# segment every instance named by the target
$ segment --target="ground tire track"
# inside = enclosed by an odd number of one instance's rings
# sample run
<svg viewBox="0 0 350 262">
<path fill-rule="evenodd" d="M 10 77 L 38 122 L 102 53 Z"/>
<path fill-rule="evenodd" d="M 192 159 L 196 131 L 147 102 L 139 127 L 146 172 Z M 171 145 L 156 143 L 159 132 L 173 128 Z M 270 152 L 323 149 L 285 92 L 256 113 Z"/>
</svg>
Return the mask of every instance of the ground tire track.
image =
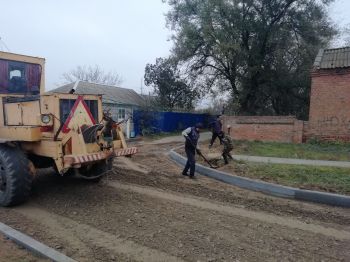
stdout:
<svg viewBox="0 0 350 262">
<path fill-rule="evenodd" d="M 79 223 L 69 218 L 54 214 L 35 206 L 24 206 L 16 209 L 15 211 L 29 218 L 42 224 L 56 232 L 61 237 L 68 241 L 67 236 L 71 238 L 73 234 L 74 241 L 75 243 L 77 237 L 83 243 L 90 242 L 97 246 L 109 250 L 117 255 L 119 254 L 123 254 L 129 259 L 136 261 L 150 261 L 154 262 L 169 261 L 182 261 L 182 260 L 158 250 L 153 249 L 137 244 L 132 241 L 120 238 L 115 235 L 100 230 L 88 225 Z"/>
<path fill-rule="evenodd" d="M 198 208 L 211 210 L 236 216 L 258 220 L 265 223 L 276 224 L 287 227 L 301 230 L 330 237 L 341 240 L 350 240 L 350 232 L 348 231 L 325 227 L 320 225 L 310 224 L 286 217 L 278 216 L 265 213 L 247 210 L 243 208 L 239 208 L 208 201 L 203 199 L 195 198 L 192 196 L 180 195 L 157 190 L 151 188 L 138 186 L 129 184 L 125 184 L 109 181 L 108 185 L 118 189 L 131 191 L 151 197 L 160 198 L 169 201 L 176 202 L 187 205 L 193 206 Z"/>
</svg>

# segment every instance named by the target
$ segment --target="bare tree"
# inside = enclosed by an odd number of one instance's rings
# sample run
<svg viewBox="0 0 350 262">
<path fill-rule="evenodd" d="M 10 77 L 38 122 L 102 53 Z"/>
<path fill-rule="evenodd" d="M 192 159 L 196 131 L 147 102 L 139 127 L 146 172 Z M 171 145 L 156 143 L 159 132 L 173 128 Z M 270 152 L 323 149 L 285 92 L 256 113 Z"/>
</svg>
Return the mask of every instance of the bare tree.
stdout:
<svg viewBox="0 0 350 262">
<path fill-rule="evenodd" d="M 78 80 L 96 83 L 101 84 L 116 86 L 121 84 L 123 81 L 122 77 L 117 73 L 115 72 L 106 72 L 103 70 L 97 65 L 93 66 L 78 66 L 74 69 L 69 72 L 63 74 L 62 77 L 64 79 L 65 83 L 70 83 L 75 82 Z"/>
</svg>

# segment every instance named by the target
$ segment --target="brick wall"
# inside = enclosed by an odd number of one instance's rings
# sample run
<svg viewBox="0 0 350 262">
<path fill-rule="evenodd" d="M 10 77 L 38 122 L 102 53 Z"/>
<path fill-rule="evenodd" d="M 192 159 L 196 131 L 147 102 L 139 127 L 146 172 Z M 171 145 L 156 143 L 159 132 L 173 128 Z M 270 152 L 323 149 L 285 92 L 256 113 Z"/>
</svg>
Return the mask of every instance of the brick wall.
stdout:
<svg viewBox="0 0 350 262">
<path fill-rule="evenodd" d="M 234 139 L 239 140 L 248 140 L 271 141 L 279 142 L 298 143 L 302 143 L 303 135 L 304 122 L 296 119 L 295 117 L 285 116 L 223 116 L 223 123 L 224 131 L 228 133 L 227 127 L 230 126 L 230 134 Z"/>
<path fill-rule="evenodd" d="M 308 128 L 305 129 L 305 138 L 309 139 L 312 137 L 316 137 L 322 140 L 341 140 L 350 141 L 350 69 L 332 69 L 330 70 L 319 70 L 312 73 L 312 82 L 310 106 L 309 119 Z"/>
</svg>

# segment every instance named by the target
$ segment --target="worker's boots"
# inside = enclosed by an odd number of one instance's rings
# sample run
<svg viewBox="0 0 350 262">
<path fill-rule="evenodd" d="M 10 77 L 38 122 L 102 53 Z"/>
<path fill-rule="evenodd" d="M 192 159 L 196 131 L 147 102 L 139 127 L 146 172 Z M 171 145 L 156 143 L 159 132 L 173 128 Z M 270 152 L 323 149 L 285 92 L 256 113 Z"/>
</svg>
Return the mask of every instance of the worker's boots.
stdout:
<svg viewBox="0 0 350 262">
<path fill-rule="evenodd" d="M 223 156 L 225 165 L 227 165 L 229 163 L 228 160 L 227 156 L 224 152 L 222 155 Z"/>
</svg>

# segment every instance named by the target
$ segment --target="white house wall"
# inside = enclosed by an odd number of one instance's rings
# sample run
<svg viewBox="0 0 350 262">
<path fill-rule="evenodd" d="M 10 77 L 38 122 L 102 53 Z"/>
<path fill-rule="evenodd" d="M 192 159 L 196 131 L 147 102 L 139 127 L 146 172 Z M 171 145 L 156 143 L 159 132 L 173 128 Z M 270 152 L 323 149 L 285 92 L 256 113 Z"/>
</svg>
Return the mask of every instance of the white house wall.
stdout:
<svg viewBox="0 0 350 262">
<path fill-rule="evenodd" d="M 133 127 L 134 127 L 133 123 L 132 122 L 133 113 L 133 109 L 131 106 L 105 103 L 103 103 L 103 106 L 104 110 L 110 110 L 112 117 L 115 121 L 120 121 L 120 119 L 118 117 L 119 109 L 125 109 L 125 119 L 130 118 L 130 119 L 127 123 L 123 123 L 122 125 L 122 129 L 124 133 L 127 137 L 128 138 L 130 137 L 130 133 L 134 131 Z M 129 124 L 129 128 L 128 126 Z"/>
</svg>

